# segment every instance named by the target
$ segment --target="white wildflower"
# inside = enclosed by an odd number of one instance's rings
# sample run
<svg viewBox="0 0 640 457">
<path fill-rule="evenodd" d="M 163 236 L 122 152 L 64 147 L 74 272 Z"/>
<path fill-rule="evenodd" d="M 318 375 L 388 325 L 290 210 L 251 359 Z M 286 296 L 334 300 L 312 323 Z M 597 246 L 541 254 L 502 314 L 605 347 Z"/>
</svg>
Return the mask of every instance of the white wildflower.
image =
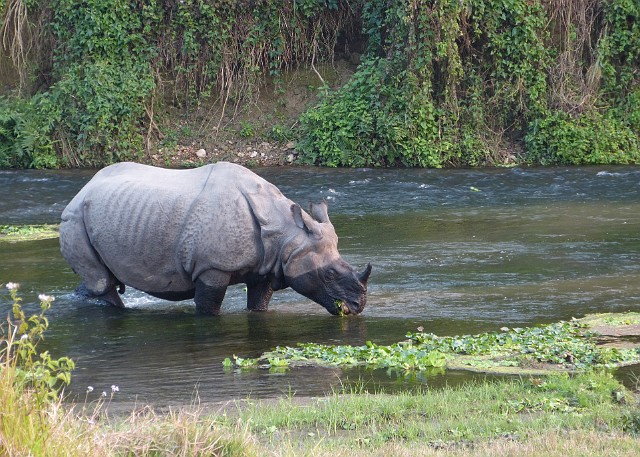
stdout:
<svg viewBox="0 0 640 457">
<path fill-rule="evenodd" d="M 28 339 L 28 334 L 23 334 L 20 338 L 21 341 L 24 341 Z"/>
<path fill-rule="evenodd" d="M 87 392 L 91 392 L 95 389 L 91 386 L 88 386 L 87 388 Z"/>
<path fill-rule="evenodd" d="M 119 387 L 116 385 L 112 385 L 111 387 L 112 393 L 119 392 Z"/>
<path fill-rule="evenodd" d="M 102 397 L 106 397 L 107 396 L 107 392 L 105 391 L 102 392 Z"/>
<path fill-rule="evenodd" d="M 48 295 L 44 294 L 40 294 L 38 297 L 41 302 L 51 302 L 55 300 L 55 297 Z"/>
<path fill-rule="evenodd" d="M 18 289 L 19 285 L 18 283 L 16 283 L 10 282 L 6 284 L 6 288 L 9 290 L 13 290 Z"/>
</svg>

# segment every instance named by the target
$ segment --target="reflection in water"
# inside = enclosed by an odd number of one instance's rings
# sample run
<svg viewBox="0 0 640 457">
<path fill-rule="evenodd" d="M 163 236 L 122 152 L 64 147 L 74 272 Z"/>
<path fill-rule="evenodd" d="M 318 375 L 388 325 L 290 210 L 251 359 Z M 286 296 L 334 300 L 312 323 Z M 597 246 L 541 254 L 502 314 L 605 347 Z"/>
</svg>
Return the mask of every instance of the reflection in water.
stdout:
<svg viewBox="0 0 640 457">
<path fill-rule="evenodd" d="M 242 286 L 230 287 L 219 318 L 196 316 L 192 302 L 167 303 L 129 288 L 124 298 L 127 307 L 124 311 L 75 298 L 71 293 L 79 280 L 60 257 L 57 239 L 0 245 L 0 283 L 19 281 L 26 306 L 34 308 L 38 292 L 56 294 L 46 346 L 55 356 L 69 355 L 77 362 L 71 390 L 83 397 L 88 384 L 98 392 L 119 385 L 116 401 L 183 403 L 198 395 L 203 402 L 250 396 L 270 396 L 290 392 L 300 395 L 319 395 L 343 385 L 364 384 L 372 388 L 403 389 L 424 385 L 453 384 L 471 379 L 468 373 L 435 374 L 414 379 L 380 370 L 303 367 L 284 373 L 261 371 L 222 370 L 224 357 L 253 357 L 276 346 L 308 342 L 335 344 L 394 343 L 419 326 L 438 334 L 471 334 L 507 326 L 521 326 L 579 317 L 591 312 L 638 310 L 640 301 L 640 169 L 631 167 L 605 168 L 474 170 L 331 170 L 311 168 L 263 169 L 258 172 L 280 187 L 284 194 L 306 207 L 306 202 L 327 198 L 344 259 L 360 270 L 370 261 L 373 265 L 368 306 L 358 318 L 335 318 L 318 305 L 291 291 L 276 292 L 267 313 L 248 313 L 245 309 L 245 293 Z M 11 189 L 0 202 L 0 224 L 57 222 L 63 207 L 92 175 L 88 172 L 0 171 L 0 188 Z M 8 294 L 0 290 L 0 314 L 9 312 Z M 628 379 L 638 372 L 636 367 L 624 369 Z"/>
</svg>

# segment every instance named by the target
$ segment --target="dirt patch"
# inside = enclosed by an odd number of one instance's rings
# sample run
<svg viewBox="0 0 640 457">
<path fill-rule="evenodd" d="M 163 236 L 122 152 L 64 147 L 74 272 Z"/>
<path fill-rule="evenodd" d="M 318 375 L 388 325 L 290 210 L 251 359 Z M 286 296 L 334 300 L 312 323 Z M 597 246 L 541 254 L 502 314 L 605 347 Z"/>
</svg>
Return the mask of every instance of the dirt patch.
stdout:
<svg viewBox="0 0 640 457">
<path fill-rule="evenodd" d="M 579 320 L 592 332 L 598 335 L 598 346 L 611 347 L 619 349 L 629 349 L 640 348 L 640 313 L 629 312 L 627 313 L 615 313 L 597 314 L 589 315 Z"/>
<path fill-rule="evenodd" d="M 167 149 L 160 148 L 159 153 L 151 154 L 149 163 L 156 166 L 175 168 L 195 167 L 222 161 L 237 163 L 249 167 L 286 165 L 294 163 L 298 157 L 294 141 L 284 145 L 263 141 L 261 143 L 235 140 L 223 140 L 214 143 L 207 149 L 195 145 L 189 146 L 180 145 Z"/>
<path fill-rule="evenodd" d="M 355 63 L 344 58 L 333 62 L 320 65 L 315 69 L 297 69 L 284 73 L 279 83 L 269 82 L 259 89 L 252 101 L 239 103 L 220 97 L 200 102 L 196 108 L 177 106 L 175 101 L 165 99 L 163 112 L 151 116 L 153 120 L 150 132 L 154 139 L 142 161 L 153 165 L 167 167 L 193 167 L 220 161 L 228 161 L 250 167 L 294 164 L 298 157 L 296 142 L 300 115 L 310 107 L 316 104 L 327 86 L 333 89 L 343 86 L 355 71 Z"/>
</svg>

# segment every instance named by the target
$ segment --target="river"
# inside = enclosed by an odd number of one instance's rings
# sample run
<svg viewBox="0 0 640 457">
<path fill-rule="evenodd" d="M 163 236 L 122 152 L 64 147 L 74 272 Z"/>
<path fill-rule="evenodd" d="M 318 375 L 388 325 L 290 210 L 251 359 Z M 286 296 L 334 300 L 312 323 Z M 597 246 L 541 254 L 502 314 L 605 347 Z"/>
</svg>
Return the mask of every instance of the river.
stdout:
<svg viewBox="0 0 640 457">
<path fill-rule="evenodd" d="M 231 356 L 251 357 L 277 346 L 306 342 L 362 345 L 368 340 L 385 345 L 399 340 L 419 326 L 439 335 L 465 334 L 565 320 L 595 312 L 640 311 L 640 167 L 525 168 L 454 170 L 389 169 L 333 169 L 291 167 L 256 169 L 257 173 L 278 186 L 286 196 L 307 208 L 309 201 L 328 200 L 330 216 L 339 236 L 341 255 L 358 270 L 372 262 L 368 304 L 361 316 L 342 318 L 329 315 L 323 308 L 290 290 L 276 292 L 267 313 L 247 313 L 242 285 L 229 289 L 219 317 L 197 317 L 192 302 L 165 302 L 129 288 L 123 298 L 128 310 L 124 312 L 73 296 L 78 279 L 60 256 L 57 239 L 16 243 L 0 243 L 0 284 L 17 281 L 27 309 L 35 310 L 38 293 L 55 295 L 45 346 L 56 357 L 68 355 L 77 362 L 69 392 L 83 398 L 88 386 L 94 387 L 93 397 L 118 385 L 113 401 L 162 405 L 220 401 L 235 398 L 266 398 L 284 394 L 319 395 L 351 386 L 393 390 L 466 382 L 481 375 L 449 371 L 444 375 L 407 377 L 382 370 L 301 367 L 280 374 L 263 370 L 223 370 L 222 361 Z M 33 171 L 0 171 L 0 224 L 57 223 L 63 208 L 94 172 L 85 170 Z M 0 315 L 6 315 L 10 308 L 8 291 L 0 290 Z M 639 366 L 624 371 L 626 379 L 640 376 Z"/>
</svg>

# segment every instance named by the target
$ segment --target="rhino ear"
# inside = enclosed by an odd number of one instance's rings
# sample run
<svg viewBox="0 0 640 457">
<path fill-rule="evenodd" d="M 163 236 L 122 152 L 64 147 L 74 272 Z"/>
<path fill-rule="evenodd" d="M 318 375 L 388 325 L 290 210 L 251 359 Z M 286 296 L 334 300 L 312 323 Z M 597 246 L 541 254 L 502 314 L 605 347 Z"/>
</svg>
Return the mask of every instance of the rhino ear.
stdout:
<svg viewBox="0 0 640 457">
<path fill-rule="evenodd" d="M 317 204 L 311 203 L 310 206 L 310 214 L 317 222 L 321 223 L 325 223 L 329 222 L 328 207 L 327 203 L 323 200 L 321 203 Z"/>
<path fill-rule="evenodd" d="M 299 205 L 295 204 L 291 204 L 291 210 L 293 217 L 295 223 L 298 228 L 305 230 L 305 232 L 310 233 L 311 231 L 305 222 L 303 217 L 302 210 Z"/>
<path fill-rule="evenodd" d="M 294 221 L 297 227 L 303 230 L 309 235 L 313 234 L 314 236 L 318 238 L 322 236 L 322 234 L 316 221 L 313 220 L 309 215 L 302 211 L 301 207 L 295 203 L 291 205 L 291 209 Z"/>
</svg>

